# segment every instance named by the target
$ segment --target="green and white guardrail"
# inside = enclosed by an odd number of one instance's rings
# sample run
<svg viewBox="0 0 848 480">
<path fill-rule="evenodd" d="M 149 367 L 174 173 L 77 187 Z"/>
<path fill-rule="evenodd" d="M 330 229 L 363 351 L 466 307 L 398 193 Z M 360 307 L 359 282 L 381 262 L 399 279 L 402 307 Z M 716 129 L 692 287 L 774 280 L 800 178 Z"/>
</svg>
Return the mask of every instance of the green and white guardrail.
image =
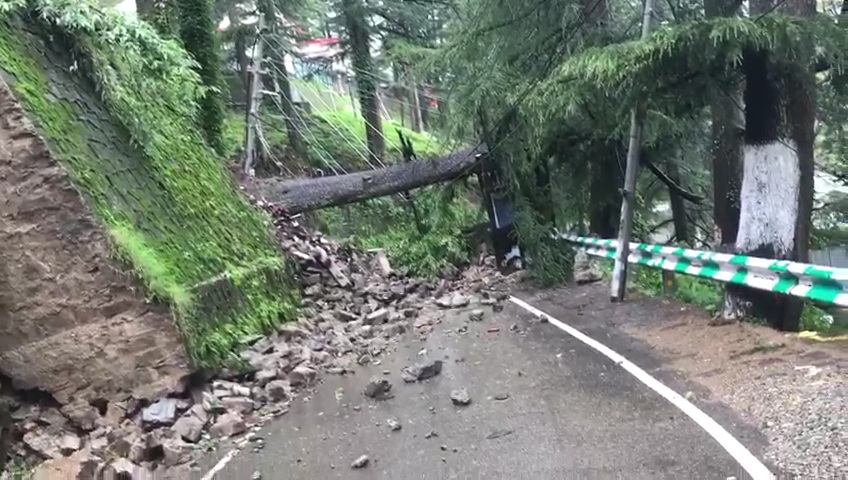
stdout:
<svg viewBox="0 0 848 480">
<path fill-rule="evenodd" d="M 748 286 L 752 288 L 800 297 L 812 301 L 848 307 L 848 269 L 833 268 L 788 261 L 695 250 L 677 247 L 637 243 L 631 243 L 628 263 L 636 264 L 722 282 Z M 558 234 L 559 238 L 578 246 L 590 255 L 614 260 L 618 241 L 578 236 L 570 234 Z"/>
</svg>

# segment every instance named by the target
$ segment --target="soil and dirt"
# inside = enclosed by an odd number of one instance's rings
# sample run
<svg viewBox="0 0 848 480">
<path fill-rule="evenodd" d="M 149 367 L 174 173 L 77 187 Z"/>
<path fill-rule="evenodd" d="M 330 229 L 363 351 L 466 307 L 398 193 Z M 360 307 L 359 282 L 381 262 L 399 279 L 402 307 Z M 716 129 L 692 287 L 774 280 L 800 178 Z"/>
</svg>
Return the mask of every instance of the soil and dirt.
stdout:
<svg viewBox="0 0 848 480">
<path fill-rule="evenodd" d="M 248 339 L 238 361 L 205 380 L 199 379 L 183 390 L 171 391 L 151 403 L 132 399 L 101 404 L 91 429 L 83 430 L 66 418 L 48 394 L 34 401 L 18 391 L 6 392 L 15 426 L 12 430 L 10 455 L 29 462 L 45 461 L 37 471 L 44 475 L 64 475 L 68 478 L 108 478 L 111 473 L 130 472 L 134 479 L 142 472 L 161 472 L 185 463 L 228 437 L 241 435 L 286 412 L 290 401 L 317 385 L 322 375 L 345 375 L 361 365 L 379 364 L 381 357 L 394 348 L 395 339 L 406 330 L 425 337 L 437 321 L 438 311 L 468 305 L 471 297 L 481 298 L 479 304 L 500 310 L 509 280 L 494 271 L 492 259 L 463 271 L 453 270 L 440 280 L 423 281 L 394 270 L 382 252 L 363 252 L 330 240 L 271 205 L 252 199 L 257 206 L 271 212 L 281 249 L 289 259 L 303 294 L 298 322 L 287 323 L 267 336 Z M 435 366 L 425 366 L 415 374 L 422 377 L 433 373 Z M 379 381 L 374 396 L 390 393 Z"/>
<path fill-rule="evenodd" d="M 803 478 L 843 478 L 848 476 L 848 414 L 848 341 L 811 342 L 761 326 L 744 323 L 703 328 L 709 318 L 702 312 L 691 308 L 683 308 L 675 320 L 662 325 L 632 326 L 624 329 L 631 335 L 647 342 L 669 358 L 668 367 L 683 373 L 708 389 L 713 398 L 732 407 L 757 426 L 767 435 L 769 443 L 764 457 L 779 467 L 783 473 Z"/>
<path fill-rule="evenodd" d="M 43 391 L 58 402 L 51 410 L 58 408 L 84 430 L 94 430 L 99 417 L 97 404 L 123 396 L 148 397 L 180 387 L 181 379 L 189 373 L 188 361 L 167 307 L 150 304 L 132 281 L 114 270 L 108 238 L 73 185 L 65 169 L 60 167 L 5 83 L 0 79 L 0 186 L 3 203 L 0 228 L 0 316 L 0 369 L 7 377 L 0 380 L 4 391 L 13 386 L 17 389 Z M 26 430 L 30 437 L 40 436 L 45 424 Z M 56 422 L 63 415 L 53 411 Z"/>
</svg>

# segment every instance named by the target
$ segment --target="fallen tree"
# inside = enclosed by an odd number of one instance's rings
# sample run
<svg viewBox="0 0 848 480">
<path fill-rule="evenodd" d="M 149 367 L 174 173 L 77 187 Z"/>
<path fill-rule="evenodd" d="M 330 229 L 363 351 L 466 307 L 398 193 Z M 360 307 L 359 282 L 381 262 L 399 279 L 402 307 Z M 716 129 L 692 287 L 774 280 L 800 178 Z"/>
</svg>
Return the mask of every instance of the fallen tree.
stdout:
<svg viewBox="0 0 848 480">
<path fill-rule="evenodd" d="M 438 158 L 421 160 L 370 170 L 343 175 L 329 176 L 302 180 L 258 179 L 252 182 L 251 189 L 253 193 L 270 203 L 279 204 L 292 214 L 364 201 L 368 199 L 391 195 L 426 186 L 456 179 L 473 173 L 478 163 L 478 154 L 486 150 L 481 146 L 476 148 L 459 151 Z"/>
</svg>

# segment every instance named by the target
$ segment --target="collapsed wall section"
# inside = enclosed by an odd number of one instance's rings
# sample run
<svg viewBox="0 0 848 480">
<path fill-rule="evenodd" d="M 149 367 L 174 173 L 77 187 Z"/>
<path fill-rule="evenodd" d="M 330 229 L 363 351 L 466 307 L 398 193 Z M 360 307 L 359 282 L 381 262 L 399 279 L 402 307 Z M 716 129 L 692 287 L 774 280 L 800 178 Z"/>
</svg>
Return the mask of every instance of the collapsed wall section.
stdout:
<svg viewBox="0 0 848 480">
<path fill-rule="evenodd" d="M 0 221 L 0 371 L 26 387 L 47 390 L 78 416 L 92 400 L 120 395 L 147 396 L 171 387 L 194 366 L 208 366 L 222 361 L 243 337 L 264 332 L 290 317 L 296 305 L 287 284 L 286 269 L 267 229 L 268 219 L 243 199 L 223 166 L 199 136 L 190 119 L 174 101 L 179 98 L 162 79 L 168 78 L 167 65 L 133 61 L 126 48 L 112 44 L 107 31 L 103 37 L 61 29 L 32 14 L 0 17 Z M 173 89 L 190 89 L 197 85 L 175 85 Z"/>
</svg>

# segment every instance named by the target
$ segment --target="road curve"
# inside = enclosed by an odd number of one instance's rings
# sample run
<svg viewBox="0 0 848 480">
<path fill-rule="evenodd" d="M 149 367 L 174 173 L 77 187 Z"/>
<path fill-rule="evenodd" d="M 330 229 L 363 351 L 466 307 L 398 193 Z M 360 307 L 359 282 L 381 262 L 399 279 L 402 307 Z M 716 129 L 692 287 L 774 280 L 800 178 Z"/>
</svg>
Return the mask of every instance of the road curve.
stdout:
<svg viewBox="0 0 848 480">
<path fill-rule="evenodd" d="M 613 479 L 708 479 L 749 478 L 723 448 L 682 412 L 605 357 L 550 324 L 542 323 L 515 305 L 509 304 L 498 314 L 487 308 L 483 322 L 469 322 L 467 310 L 449 310 L 425 342 L 408 333 L 396 352 L 383 359 L 380 365 L 360 368 L 354 376 L 327 376 L 308 400 L 297 399 L 287 415 L 265 426 L 259 435 L 264 441 L 263 449 L 246 448 L 231 457 L 213 477 L 217 479 L 249 479 L 258 473 L 262 479 L 563 479 L 568 478 Z M 421 383 L 403 384 L 400 369 L 423 358 L 422 348 L 428 358 L 445 361 L 441 375 Z M 371 375 L 390 379 L 395 397 L 381 402 L 366 398 L 362 393 Z M 473 402 L 464 408 L 453 405 L 449 397 L 452 389 L 467 388 Z M 194 478 L 206 476 L 226 451 L 202 459 Z M 351 463 L 363 454 L 371 460 L 365 468 L 351 469 Z M 401 422 L 401 431 L 391 431 L 386 422 L 390 417 Z M 716 421 L 736 423 L 738 419 L 722 416 Z M 560 311 L 564 317 L 574 312 Z"/>
</svg>

